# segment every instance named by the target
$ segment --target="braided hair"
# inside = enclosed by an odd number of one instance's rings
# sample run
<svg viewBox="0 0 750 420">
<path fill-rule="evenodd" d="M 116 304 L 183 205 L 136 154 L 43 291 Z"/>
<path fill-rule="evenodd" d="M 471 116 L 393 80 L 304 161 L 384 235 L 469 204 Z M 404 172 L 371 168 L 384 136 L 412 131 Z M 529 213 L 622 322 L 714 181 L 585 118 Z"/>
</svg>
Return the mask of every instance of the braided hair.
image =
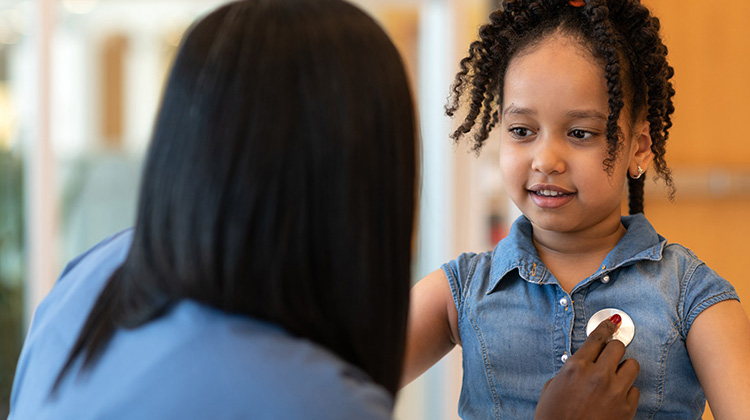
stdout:
<svg viewBox="0 0 750 420">
<path fill-rule="evenodd" d="M 460 63 L 460 69 L 455 78 L 446 112 L 450 117 L 454 115 L 464 101 L 468 103 L 468 113 L 450 137 L 457 141 L 473 131 L 473 150 L 479 152 L 490 132 L 499 123 L 499 111 L 502 107 L 504 78 L 510 61 L 520 51 L 538 44 L 549 35 L 560 33 L 572 36 L 588 49 L 604 66 L 607 89 L 609 113 L 606 130 L 608 157 L 602 162 L 607 172 L 611 172 L 622 145 L 622 132 L 617 123 L 623 108 L 629 103 L 632 125 L 645 110 L 649 124 L 656 176 L 663 179 L 667 186 L 670 200 L 675 192 L 670 170 L 665 161 L 665 146 L 672 123 L 674 89 L 670 80 L 675 72 L 667 61 L 667 48 L 659 35 L 660 23 L 639 0 L 589 0 L 583 1 L 553 0 L 503 0 L 500 9 L 490 14 L 490 22 L 479 29 L 479 39 L 470 45 L 468 54 Z M 643 213 L 644 176 L 638 179 L 628 178 L 630 214 Z"/>
</svg>

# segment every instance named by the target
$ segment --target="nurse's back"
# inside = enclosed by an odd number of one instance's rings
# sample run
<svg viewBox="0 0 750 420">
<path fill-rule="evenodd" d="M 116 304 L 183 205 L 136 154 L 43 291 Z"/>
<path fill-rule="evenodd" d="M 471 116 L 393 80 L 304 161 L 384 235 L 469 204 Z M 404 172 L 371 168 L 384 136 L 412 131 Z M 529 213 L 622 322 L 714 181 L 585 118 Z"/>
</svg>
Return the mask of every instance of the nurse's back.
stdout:
<svg viewBox="0 0 750 420">
<path fill-rule="evenodd" d="M 375 384 L 360 370 L 306 339 L 291 336 L 278 326 L 240 315 L 231 315 L 198 302 L 186 300 L 177 304 L 165 315 L 142 328 L 118 331 L 94 369 L 81 375 L 70 375 L 63 380 L 54 396 L 50 395 L 55 377 L 49 373 L 60 371 L 90 308 L 115 266 L 123 260 L 133 238 L 130 230 L 109 238 L 67 267 L 54 289 L 38 309 L 18 367 L 19 379 L 14 386 L 12 419 L 208 419 L 212 418 L 313 419 L 389 419 L 393 400 L 385 389 Z"/>
</svg>

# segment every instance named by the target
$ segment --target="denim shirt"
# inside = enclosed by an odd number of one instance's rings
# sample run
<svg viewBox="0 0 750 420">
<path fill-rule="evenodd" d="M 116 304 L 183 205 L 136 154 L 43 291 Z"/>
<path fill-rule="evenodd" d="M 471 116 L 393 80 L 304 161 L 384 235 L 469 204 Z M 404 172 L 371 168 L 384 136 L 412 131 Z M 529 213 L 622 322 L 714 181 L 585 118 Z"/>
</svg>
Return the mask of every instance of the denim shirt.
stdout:
<svg viewBox="0 0 750 420">
<path fill-rule="evenodd" d="M 464 375 L 458 413 L 465 419 L 531 419 L 544 384 L 562 368 L 564 361 L 580 347 L 585 339 L 587 322 L 594 313 L 605 308 L 617 308 L 626 312 L 635 323 L 635 336 L 626 349 L 625 358 L 635 358 L 642 367 L 635 383 L 641 394 L 636 419 L 700 419 L 705 405 L 705 397 L 687 352 L 686 339 L 694 319 L 709 306 L 728 299 L 739 299 L 733 287 L 683 246 L 669 243 L 657 233 L 643 215 L 624 216 L 621 220 L 627 231 L 596 272 L 576 285 L 570 294 L 566 293 L 541 260 L 532 242 L 532 225 L 523 215 L 514 223 L 508 237 L 501 241 L 492 252 L 463 254 L 442 267 L 447 276 L 458 313 L 459 332 L 462 343 Z"/>
</svg>

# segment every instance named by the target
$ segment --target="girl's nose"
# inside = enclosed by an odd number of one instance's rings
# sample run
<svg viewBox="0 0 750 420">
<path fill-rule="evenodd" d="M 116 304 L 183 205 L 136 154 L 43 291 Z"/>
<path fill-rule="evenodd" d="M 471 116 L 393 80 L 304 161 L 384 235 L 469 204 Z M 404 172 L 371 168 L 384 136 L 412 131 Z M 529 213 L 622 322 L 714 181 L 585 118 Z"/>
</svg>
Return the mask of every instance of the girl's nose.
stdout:
<svg viewBox="0 0 750 420">
<path fill-rule="evenodd" d="M 536 146 L 532 151 L 532 169 L 547 175 L 555 173 L 561 173 L 565 172 L 566 168 L 564 156 L 564 148 L 561 141 L 551 136 L 546 136 L 537 142 Z"/>
</svg>

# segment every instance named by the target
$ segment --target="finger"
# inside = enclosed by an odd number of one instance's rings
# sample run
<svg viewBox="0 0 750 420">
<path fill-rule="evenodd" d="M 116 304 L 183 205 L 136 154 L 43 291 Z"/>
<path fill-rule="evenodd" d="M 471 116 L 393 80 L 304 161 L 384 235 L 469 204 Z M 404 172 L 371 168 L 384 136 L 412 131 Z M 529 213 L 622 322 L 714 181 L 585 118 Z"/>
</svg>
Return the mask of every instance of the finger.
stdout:
<svg viewBox="0 0 750 420">
<path fill-rule="evenodd" d="M 608 319 L 601 322 L 592 332 L 579 349 L 573 356 L 584 360 L 595 361 L 618 328 L 611 320 Z"/>
<path fill-rule="evenodd" d="M 605 366 L 613 372 L 616 371 L 625 353 L 625 345 L 618 340 L 611 340 L 604 348 L 599 356 L 595 361 L 596 364 Z"/>
<path fill-rule="evenodd" d="M 617 370 L 617 375 L 627 386 L 631 386 L 635 380 L 639 372 L 640 368 L 639 363 L 634 359 L 627 359 L 622 362 Z"/>
<path fill-rule="evenodd" d="M 631 417 L 634 417 L 638 408 L 640 393 L 639 389 L 635 387 L 631 387 L 626 396 L 626 403 L 630 409 L 630 413 Z"/>
</svg>

